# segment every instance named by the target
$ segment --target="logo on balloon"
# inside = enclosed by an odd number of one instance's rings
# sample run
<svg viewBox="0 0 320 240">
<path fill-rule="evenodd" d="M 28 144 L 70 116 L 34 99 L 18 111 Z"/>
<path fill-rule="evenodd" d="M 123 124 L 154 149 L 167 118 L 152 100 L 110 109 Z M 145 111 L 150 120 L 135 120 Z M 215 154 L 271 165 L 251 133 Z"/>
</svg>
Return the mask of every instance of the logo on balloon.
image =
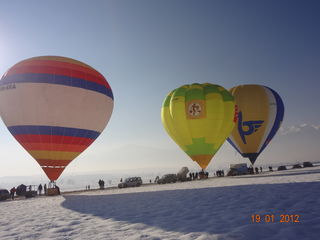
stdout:
<svg viewBox="0 0 320 240">
<path fill-rule="evenodd" d="M 187 119 L 198 119 L 205 118 L 206 116 L 205 105 L 204 101 L 200 100 L 193 100 L 191 101 L 186 103 L 185 108 L 186 113 L 187 117 Z"/>
<path fill-rule="evenodd" d="M 196 117 L 200 115 L 202 110 L 201 105 L 198 103 L 191 103 L 190 105 L 189 103 L 188 111 L 191 116 Z"/>
<path fill-rule="evenodd" d="M 260 120 L 252 121 L 248 121 L 242 122 L 242 112 L 239 112 L 238 117 L 238 130 L 241 138 L 244 144 L 246 144 L 246 139 L 245 137 L 246 135 L 250 135 L 257 131 L 262 125 L 264 121 Z M 248 130 L 245 130 L 246 129 Z"/>
</svg>

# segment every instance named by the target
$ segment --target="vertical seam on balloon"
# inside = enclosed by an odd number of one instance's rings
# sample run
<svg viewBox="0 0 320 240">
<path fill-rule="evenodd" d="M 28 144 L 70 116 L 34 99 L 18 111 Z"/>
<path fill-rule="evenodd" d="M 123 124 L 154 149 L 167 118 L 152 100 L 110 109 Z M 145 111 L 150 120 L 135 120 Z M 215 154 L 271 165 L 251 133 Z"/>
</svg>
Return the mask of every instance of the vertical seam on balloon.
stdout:
<svg viewBox="0 0 320 240">
<path fill-rule="evenodd" d="M 263 147 L 268 140 L 268 136 L 272 129 L 276 119 L 277 111 L 277 105 L 275 111 L 271 111 L 270 104 L 274 101 L 276 105 L 276 99 L 273 93 L 267 87 L 263 86 L 260 86 L 264 89 L 267 96 L 268 106 L 268 117 L 265 122 L 267 121 L 267 123 L 265 126 L 265 132 L 261 140 L 261 142 L 258 148 L 257 149 L 257 153 L 260 154 Z M 273 112 L 274 114 L 273 116 L 271 115 Z"/>
<path fill-rule="evenodd" d="M 192 143 L 193 143 L 193 138 L 194 140 L 193 136 L 190 126 L 190 118 L 189 121 L 185 110 L 184 108 L 184 116 L 189 131 L 187 131 L 189 138 L 190 138 Z M 184 107 L 185 109 L 186 107 L 186 102 L 187 96 L 192 89 L 191 86 L 193 85 L 188 85 L 188 87 L 186 91 L 185 92 L 185 97 L 184 95 L 185 101 Z"/>
<path fill-rule="evenodd" d="M 50 137 L 50 143 L 51 147 L 49 148 L 53 149 L 52 142 L 53 127 L 51 125 L 50 127 L 51 134 Z M 54 84 L 56 81 L 56 69 L 54 69 L 53 80 Z M 53 156 L 50 156 L 50 160 L 51 158 L 53 161 L 53 157 L 54 154 L 50 152 L 51 153 L 49 154 Z M 54 117 L 54 121 L 56 121 L 57 117 L 56 119 L 56 116 L 52 116 Z"/>
<path fill-rule="evenodd" d="M 170 102 L 169 107 L 170 113 L 169 111 L 172 121 L 172 123 L 176 121 L 177 120 L 174 120 L 172 113 L 171 115 L 172 111 L 172 105 L 171 105 L 173 97 L 174 97 L 174 93 L 179 89 L 175 89 L 173 92 L 172 96 L 170 98 Z M 183 115 L 185 119 L 184 119 L 187 125 L 187 119 L 185 111 L 185 100 L 184 103 L 183 111 L 184 115 Z M 192 143 L 192 138 L 189 131 L 186 131 L 185 133 L 189 138 L 189 140 L 190 138 Z M 181 133 L 181 132 L 182 131 L 178 130 L 176 131 L 177 135 L 180 135 L 179 139 L 184 139 L 180 137 L 182 136 Z M 185 99 L 186 99 L 186 95 L 187 89 L 185 89 L 184 93 L 184 101 Z M 185 144 L 181 144 L 185 147 L 186 149 L 186 145 Z M 174 123 L 173 125 L 175 125 Z"/>
<path fill-rule="evenodd" d="M 206 124 L 208 124 L 208 121 L 211 121 L 207 118 L 209 117 L 208 110 L 208 101 L 207 96 L 208 94 L 206 90 L 206 86 L 204 86 L 202 87 L 202 91 L 204 98 L 205 103 L 206 119 Z M 208 134 L 209 136 L 210 132 L 206 132 L 205 135 L 205 143 L 207 143 L 208 139 Z"/>
<path fill-rule="evenodd" d="M 80 141 L 79 144 L 82 144 L 87 137 L 87 136 L 89 133 L 89 131 L 86 131 L 84 135 L 85 136 L 81 136 L 84 138 L 80 140 L 82 141 Z M 88 91 L 86 91 L 84 95 L 85 99 L 86 100 L 88 93 Z M 87 78 L 88 73 L 86 71 L 85 76 Z M 86 148 L 89 147 L 88 145 Z M 87 82 L 84 83 L 87 84 Z"/>
<path fill-rule="evenodd" d="M 68 68 L 71 78 L 70 79 L 70 83 L 71 87 L 74 87 L 73 76 L 73 70 L 70 68 Z M 76 135 L 76 131 L 78 130 L 75 129 L 72 131 L 73 135 L 69 144 L 72 144 L 74 141 Z M 63 152 L 62 155 L 63 159 L 66 159 L 66 157 L 69 152 L 70 155 L 70 151 L 65 151 L 67 152 Z M 69 160 L 69 163 L 73 160 L 73 158 L 70 162 Z M 64 167 L 66 167 L 65 165 Z"/>
<path fill-rule="evenodd" d="M 41 149 L 45 148 L 44 147 L 41 136 L 39 127 L 41 126 L 35 125 L 37 126 L 32 126 L 30 127 L 35 127 L 37 132 L 37 134 L 39 138 L 41 145 Z"/>
<path fill-rule="evenodd" d="M 63 157 L 64 152 L 62 151 L 57 151 L 55 152 L 56 158 L 55 160 L 52 160 L 58 163 L 57 161 L 59 161 L 59 159 L 63 159 L 61 160 L 65 159 Z M 62 146 L 64 138 L 64 134 L 65 128 L 63 128 L 63 133 L 60 141 L 61 141 L 60 143 Z M 57 118 L 59 118 L 59 116 L 54 116 L 55 123 L 53 124 L 56 124 Z M 56 70 L 55 68 L 54 80 L 55 78 L 54 82 L 56 83 Z M 54 127 L 52 125 L 51 127 L 51 131 L 52 131 Z M 53 125 L 55 126 L 57 125 Z"/>
<path fill-rule="evenodd" d="M 222 95 L 221 96 L 222 92 L 220 95 L 219 104 L 220 105 L 223 112 L 222 117 L 223 115 L 223 119 L 220 123 L 219 127 L 219 131 L 217 135 L 220 136 L 222 133 L 222 129 L 223 123 L 226 119 L 226 110 L 225 112 L 226 107 L 226 103 Z M 214 146 L 216 150 L 217 147 L 218 146 Z M 222 142 L 220 146 L 223 144 Z M 220 144 L 219 141 L 218 144 Z M 225 139 L 224 140 L 225 142 Z"/>
<path fill-rule="evenodd" d="M 266 140 L 259 153 L 260 154 L 265 148 L 275 135 L 279 128 L 283 119 L 284 113 L 284 105 L 282 100 L 279 94 L 271 88 L 267 87 L 273 94 L 275 98 L 277 105 L 277 111 L 275 119 L 274 124 Z"/>
<path fill-rule="evenodd" d="M 90 135 L 89 131 L 85 131 L 83 134 L 83 136 L 81 136 L 82 138 L 78 143 L 79 145 L 83 145 L 83 143 L 85 140 L 86 138 L 87 140 L 88 135 Z M 84 97 L 85 99 L 83 100 L 86 100 L 87 96 L 89 93 L 88 91 L 85 91 Z M 87 79 L 88 72 L 85 72 L 85 76 Z M 87 145 L 85 149 L 83 151 L 89 147 L 89 145 Z M 84 82 L 85 86 L 88 82 Z"/>
</svg>

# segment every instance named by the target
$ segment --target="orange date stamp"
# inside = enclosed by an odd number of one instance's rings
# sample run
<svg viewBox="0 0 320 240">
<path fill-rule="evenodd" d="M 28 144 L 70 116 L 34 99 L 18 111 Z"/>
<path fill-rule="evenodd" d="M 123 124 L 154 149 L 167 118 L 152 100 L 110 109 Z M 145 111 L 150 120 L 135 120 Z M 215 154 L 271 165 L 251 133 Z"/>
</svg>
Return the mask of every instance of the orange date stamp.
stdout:
<svg viewBox="0 0 320 240">
<path fill-rule="evenodd" d="M 300 223 L 301 221 L 301 216 L 298 214 L 281 214 L 277 215 L 273 214 L 252 214 L 251 217 L 251 223 L 276 223 L 274 222 L 283 223 Z"/>
</svg>

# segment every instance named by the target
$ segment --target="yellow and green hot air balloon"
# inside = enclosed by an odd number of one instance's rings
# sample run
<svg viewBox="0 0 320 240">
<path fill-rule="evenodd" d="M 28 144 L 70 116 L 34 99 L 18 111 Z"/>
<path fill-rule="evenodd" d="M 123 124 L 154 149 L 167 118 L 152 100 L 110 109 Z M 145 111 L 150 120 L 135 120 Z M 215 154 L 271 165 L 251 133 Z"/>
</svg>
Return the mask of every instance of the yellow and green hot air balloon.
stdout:
<svg viewBox="0 0 320 240">
<path fill-rule="evenodd" d="M 230 134 L 234 127 L 236 119 L 236 112 L 234 98 L 226 89 L 218 85 L 208 83 L 200 84 L 195 84 L 189 85 L 184 85 L 170 92 L 164 101 L 161 112 L 162 122 L 167 132 L 171 137 L 183 150 L 193 160 L 197 162 L 203 170 L 207 167 L 212 158 Z"/>
</svg>

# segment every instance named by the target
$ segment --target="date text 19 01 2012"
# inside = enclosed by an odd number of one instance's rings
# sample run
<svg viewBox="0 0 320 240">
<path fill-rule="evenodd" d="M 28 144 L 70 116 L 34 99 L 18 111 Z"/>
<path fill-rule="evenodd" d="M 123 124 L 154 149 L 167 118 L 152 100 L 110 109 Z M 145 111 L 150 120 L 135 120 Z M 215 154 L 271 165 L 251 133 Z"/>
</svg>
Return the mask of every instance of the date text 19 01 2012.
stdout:
<svg viewBox="0 0 320 240">
<path fill-rule="evenodd" d="M 252 214 L 251 217 L 251 222 L 254 223 L 272 223 L 276 222 L 283 223 L 300 223 L 301 217 L 299 214 L 282 214 L 278 215 L 272 214 Z"/>
</svg>

